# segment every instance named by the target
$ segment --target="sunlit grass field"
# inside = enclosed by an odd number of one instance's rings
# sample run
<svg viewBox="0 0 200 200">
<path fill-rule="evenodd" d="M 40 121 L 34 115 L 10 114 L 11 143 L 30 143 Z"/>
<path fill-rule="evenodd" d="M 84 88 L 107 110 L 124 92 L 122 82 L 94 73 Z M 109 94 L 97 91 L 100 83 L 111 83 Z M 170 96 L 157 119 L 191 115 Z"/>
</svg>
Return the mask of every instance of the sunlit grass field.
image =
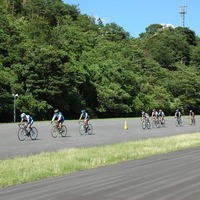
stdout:
<svg viewBox="0 0 200 200">
<path fill-rule="evenodd" d="M 55 176 L 62 175 L 83 170 L 100 167 L 117 163 L 130 160 L 138 159 L 154 155 L 159 154 L 185 149 L 193 147 L 200 146 L 200 133 L 195 133 L 193 134 L 188 134 L 173 136 L 162 138 L 156 138 L 144 140 L 137 141 L 133 141 L 98 147 L 82 148 L 72 148 L 60 150 L 55 152 L 43 153 L 35 155 L 24 157 L 18 157 L 4 160 L 0 160 L 0 188 L 6 187 L 42 179 Z"/>
</svg>

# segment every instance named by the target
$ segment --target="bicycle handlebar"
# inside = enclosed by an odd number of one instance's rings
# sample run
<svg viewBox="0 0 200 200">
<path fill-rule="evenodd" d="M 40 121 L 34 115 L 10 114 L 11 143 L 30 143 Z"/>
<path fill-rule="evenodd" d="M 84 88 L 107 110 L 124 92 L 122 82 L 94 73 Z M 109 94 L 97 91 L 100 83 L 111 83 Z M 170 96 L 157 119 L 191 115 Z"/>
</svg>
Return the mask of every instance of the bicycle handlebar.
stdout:
<svg viewBox="0 0 200 200">
<path fill-rule="evenodd" d="M 18 127 L 27 128 L 27 123 L 24 123 L 20 124 L 19 122 Z"/>
<path fill-rule="evenodd" d="M 78 121 L 78 124 L 82 124 L 86 123 L 82 120 Z"/>
</svg>

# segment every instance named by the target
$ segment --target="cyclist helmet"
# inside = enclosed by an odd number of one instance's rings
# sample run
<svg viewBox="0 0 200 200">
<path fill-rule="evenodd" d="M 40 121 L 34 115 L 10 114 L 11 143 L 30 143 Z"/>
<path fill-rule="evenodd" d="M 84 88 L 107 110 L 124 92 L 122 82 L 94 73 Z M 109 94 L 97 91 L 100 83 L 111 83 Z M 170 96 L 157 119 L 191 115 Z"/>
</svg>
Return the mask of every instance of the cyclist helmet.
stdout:
<svg viewBox="0 0 200 200">
<path fill-rule="evenodd" d="M 25 118 L 26 114 L 24 113 L 22 113 L 21 116 L 21 118 Z"/>
<path fill-rule="evenodd" d="M 60 111 L 57 109 L 53 111 L 55 112 L 53 113 L 58 113 Z"/>
<path fill-rule="evenodd" d="M 178 108 L 176 111 L 177 112 L 179 112 Z"/>
<path fill-rule="evenodd" d="M 146 114 L 144 113 L 146 112 L 142 111 L 142 115 Z"/>
<path fill-rule="evenodd" d="M 190 110 L 190 113 L 192 113 L 192 110 Z"/>
<path fill-rule="evenodd" d="M 81 110 L 81 113 L 85 113 L 85 110 Z"/>
</svg>

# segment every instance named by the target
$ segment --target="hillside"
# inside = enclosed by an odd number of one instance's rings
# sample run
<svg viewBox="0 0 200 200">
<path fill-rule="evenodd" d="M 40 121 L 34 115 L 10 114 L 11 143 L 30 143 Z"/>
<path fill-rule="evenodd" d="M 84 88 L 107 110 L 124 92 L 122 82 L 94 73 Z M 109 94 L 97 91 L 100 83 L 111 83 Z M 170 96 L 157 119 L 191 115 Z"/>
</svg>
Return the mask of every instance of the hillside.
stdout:
<svg viewBox="0 0 200 200">
<path fill-rule="evenodd" d="M 17 121 L 22 111 L 31 114 L 35 120 L 43 120 L 50 119 L 55 108 L 60 109 L 67 119 L 78 118 L 81 108 L 87 109 L 93 118 L 110 117 L 122 117 L 139 116 L 142 110 L 149 112 L 154 108 L 162 108 L 166 114 L 173 114 L 177 107 L 186 115 L 189 109 L 193 109 L 198 115 L 200 111 L 199 101 L 200 97 L 200 56 L 200 38 L 190 29 L 183 27 L 164 27 L 158 24 L 153 24 L 146 28 L 146 32 L 140 34 L 140 38 L 133 38 L 121 27 L 114 23 L 104 24 L 101 19 L 96 20 L 90 16 L 81 14 L 78 6 L 65 4 L 60 0 L 15 0 L 0 0 L 0 72 L 1 76 L 0 83 L 0 123 L 13 121 L 13 94 L 20 95 L 15 98 Z"/>
</svg>

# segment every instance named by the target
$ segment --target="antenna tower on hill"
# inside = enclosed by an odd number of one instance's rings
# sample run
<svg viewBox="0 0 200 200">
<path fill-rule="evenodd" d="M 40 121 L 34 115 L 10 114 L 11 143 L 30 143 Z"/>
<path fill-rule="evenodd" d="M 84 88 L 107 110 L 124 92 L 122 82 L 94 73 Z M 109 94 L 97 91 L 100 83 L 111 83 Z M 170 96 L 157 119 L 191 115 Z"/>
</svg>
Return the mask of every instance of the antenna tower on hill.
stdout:
<svg viewBox="0 0 200 200">
<path fill-rule="evenodd" d="M 185 15 L 187 12 L 187 6 L 183 5 L 184 6 L 180 6 L 179 9 L 179 13 L 181 16 L 181 26 L 184 27 L 185 27 Z"/>
</svg>

